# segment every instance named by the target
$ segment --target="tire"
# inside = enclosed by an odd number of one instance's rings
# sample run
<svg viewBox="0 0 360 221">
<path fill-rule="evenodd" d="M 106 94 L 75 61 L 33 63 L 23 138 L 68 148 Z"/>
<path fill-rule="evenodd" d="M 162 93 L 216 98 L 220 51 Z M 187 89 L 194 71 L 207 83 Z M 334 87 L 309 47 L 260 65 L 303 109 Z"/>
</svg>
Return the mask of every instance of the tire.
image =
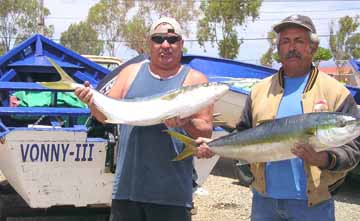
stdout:
<svg viewBox="0 0 360 221">
<path fill-rule="evenodd" d="M 235 176 L 238 180 L 240 185 L 245 187 L 249 187 L 253 181 L 254 179 L 254 178 L 250 170 L 250 166 L 248 165 L 239 165 L 237 160 L 234 160 L 233 163 L 233 171 L 235 175 Z"/>
</svg>

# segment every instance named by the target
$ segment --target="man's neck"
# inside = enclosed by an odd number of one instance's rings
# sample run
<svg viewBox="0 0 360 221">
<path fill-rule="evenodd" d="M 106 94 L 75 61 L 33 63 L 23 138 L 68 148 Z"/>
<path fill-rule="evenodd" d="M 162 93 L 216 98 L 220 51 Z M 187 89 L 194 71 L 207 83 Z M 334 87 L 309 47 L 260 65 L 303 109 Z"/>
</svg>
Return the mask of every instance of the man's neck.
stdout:
<svg viewBox="0 0 360 221">
<path fill-rule="evenodd" d="M 158 67 L 155 66 L 150 63 L 149 68 L 149 70 L 151 73 L 152 74 L 159 77 L 160 78 L 164 79 L 165 78 L 169 78 L 173 76 L 174 76 L 180 72 L 182 66 L 180 64 L 173 68 L 168 69 L 170 68 L 165 69 Z"/>
<path fill-rule="evenodd" d="M 288 69 L 285 67 L 283 67 L 284 73 L 289 77 L 299 77 L 307 75 L 311 70 L 311 65 L 309 68 L 303 69 L 298 69 L 296 70 L 292 69 Z"/>
</svg>

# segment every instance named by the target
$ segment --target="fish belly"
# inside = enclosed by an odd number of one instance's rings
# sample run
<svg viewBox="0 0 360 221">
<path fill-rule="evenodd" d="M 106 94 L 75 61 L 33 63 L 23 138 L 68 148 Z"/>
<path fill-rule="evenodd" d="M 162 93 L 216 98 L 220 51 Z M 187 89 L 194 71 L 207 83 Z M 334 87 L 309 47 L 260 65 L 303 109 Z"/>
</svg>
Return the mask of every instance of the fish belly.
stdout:
<svg viewBox="0 0 360 221">
<path fill-rule="evenodd" d="M 250 145 L 242 146 L 232 146 L 216 147 L 213 151 L 223 157 L 240 160 L 245 161 L 249 163 L 262 162 L 269 162 L 290 159 L 296 156 L 291 153 L 291 149 L 295 142 L 290 140 L 291 141 L 282 142 L 262 143 Z"/>
</svg>

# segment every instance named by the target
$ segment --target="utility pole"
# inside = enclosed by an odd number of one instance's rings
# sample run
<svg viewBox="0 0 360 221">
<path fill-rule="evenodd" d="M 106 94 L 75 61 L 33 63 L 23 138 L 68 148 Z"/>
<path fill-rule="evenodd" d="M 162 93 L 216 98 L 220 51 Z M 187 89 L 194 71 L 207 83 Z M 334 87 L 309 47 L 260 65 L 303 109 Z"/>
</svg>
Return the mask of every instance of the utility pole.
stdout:
<svg viewBox="0 0 360 221">
<path fill-rule="evenodd" d="M 39 28 L 38 30 L 40 34 L 44 35 L 44 26 L 45 26 L 44 22 L 45 24 L 44 19 L 44 0 L 40 0 L 39 5 L 40 5 L 39 10 L 40 10 L 39 13 L 40 17 L 39 18 L 38 24 Z"/>
</svg>

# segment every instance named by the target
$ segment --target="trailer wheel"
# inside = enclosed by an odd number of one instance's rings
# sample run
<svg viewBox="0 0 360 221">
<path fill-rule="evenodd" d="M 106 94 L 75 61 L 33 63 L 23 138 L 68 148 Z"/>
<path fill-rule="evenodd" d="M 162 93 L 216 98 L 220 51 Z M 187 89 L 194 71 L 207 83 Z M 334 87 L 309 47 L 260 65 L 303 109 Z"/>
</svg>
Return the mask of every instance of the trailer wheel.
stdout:
<svg viewBox="0 0 360 221">
<path fill-rule="evenodd" d="M 249 187 L 252 182 L 253 182 L 254 178 L 250 170 L 250 166 L 248 165 L 239 165 L 237 160 L 234 160 L 232 165 L 233 167 L 233 171 L 241 186 Z"/>
</svg>

